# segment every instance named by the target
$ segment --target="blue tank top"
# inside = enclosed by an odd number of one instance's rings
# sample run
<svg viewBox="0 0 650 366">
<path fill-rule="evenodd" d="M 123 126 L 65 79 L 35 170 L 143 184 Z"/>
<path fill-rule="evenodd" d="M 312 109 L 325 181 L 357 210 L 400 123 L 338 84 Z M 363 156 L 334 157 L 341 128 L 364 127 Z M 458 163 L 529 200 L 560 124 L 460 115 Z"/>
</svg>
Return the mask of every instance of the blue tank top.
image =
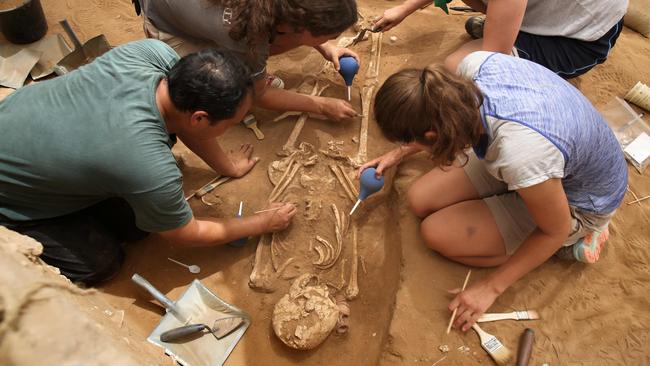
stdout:
<svg viewBox="0 0 650 366">
<path fill-rule="evenodd" d="M 585 211 L 597 214 L 608 214 L 614 211 L 622 202 L 627 186 L 627 168 L 623 153 L 613 133 L 604 119 L 588 100 L 573 86 L 552 72 L 541 66 L 529 61 L 495 53 L 487 58 L 473 79 L 484 94 L 483 114 L 494 118 L 519 123 L 536 131 L 553 143 L 564 154 L 565 166 L 562 183 L 570 205 Z"/>
</svg>

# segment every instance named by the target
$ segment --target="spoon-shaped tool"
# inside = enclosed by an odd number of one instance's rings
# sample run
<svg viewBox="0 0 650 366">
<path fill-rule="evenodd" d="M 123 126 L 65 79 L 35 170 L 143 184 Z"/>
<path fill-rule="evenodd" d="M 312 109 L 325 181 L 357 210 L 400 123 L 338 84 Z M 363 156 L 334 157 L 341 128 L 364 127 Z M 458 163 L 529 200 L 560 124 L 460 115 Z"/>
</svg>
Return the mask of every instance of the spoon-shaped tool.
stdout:
<svg viewBox="0 0 650 366">
<path fill-rule="evenodd" d="M 168 261 L 169 260 L 177 264 L 187 268 L 191 273 L 196 274 L 200 273 L 200 267 L 196 265 L 187 265 L 178 261 L 168 257 Z"/>
<path fill-rule="evenodd" d="M 351 99 L 351 88 L 353 80 L 359 69 L 359 65 L 357 61 L 354 57 L 350 56 L 343 56 L 339 59 L 340 67 L 339 72 L 343 78 L 347 87 L 347 93 L 348 101 L 352 100 Z"/>
<path fill-rule="evenodd" d="M 366 199 L 369 196 L 381 190 L 384 184 L 384 179 L 383 175 L 378 178 L 376 176 L 377 172 L 375 168 L 371 167 L 364 170 L 361 175 L 360 182 L 360 191 L 357 202 L 356 202 L 349 215 L 352 215 L 362 200 Z"/>
<path fill-rule="evenodd" d="M 228 244 L 229 246 L 234 247 L 240 247 L 244 246 L 247 242 L 248 238 L 244 237 L 233 241 Z M 236 216 L 237 218 L 241 218 L 243 213 L 243 201 L 240 201 L 239 209 L 237 214 Z"/>
</svg>

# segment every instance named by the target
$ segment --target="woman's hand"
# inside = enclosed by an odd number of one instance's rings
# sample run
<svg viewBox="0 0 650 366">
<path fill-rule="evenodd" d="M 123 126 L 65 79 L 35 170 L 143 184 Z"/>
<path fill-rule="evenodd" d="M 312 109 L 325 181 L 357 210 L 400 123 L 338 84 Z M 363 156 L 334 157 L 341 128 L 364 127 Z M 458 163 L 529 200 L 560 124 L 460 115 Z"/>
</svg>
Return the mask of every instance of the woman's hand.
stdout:
<svg viewBox="0 0 650 366">
<path fill-rule="evenodd" d="M 501 293 L 486 281 L 482 280 L 470 286 L 461 292 L 458 288 L 449 292 L 457 294 L 449 305 L 448 309 L 452 311 L 457 308 L 456 318 L 453 324 L 455 328 L 459 328 L 463 331 L 467 331 L 476 321 L 494 302 Z"/>
<path fill-rule="evenodd" d="M 390 168 L 399 164 L 404 157 L 402 147 L 397 148 L 392 150 L 379 157 L 372 160 L 364 164 L 358 169 L 357 174 L 357 178 L 359 178 L 364 170 L 370 167 L 375 167 L 377 172 L 377 177 L 381 176 L 386 169 Z"/>
<path fill-rule="evenodd" d="M 327 60 L 333 63 L 336 70 L 339 71 L 340 67 L 339 59 L 343 56 L 351 56 L 361 65 L 360 59 L 357 53 L 353 51 L 346 48 L 340 48 L 332 45 L 328 43 L 325 43 L 317 47 L 317 49 L 323 56 Z"/>
<path fill-rule="evenodd" d="M 389 30 L 401 23 L 407 16 L 411 14 L 410 10 L 401 5 L 389 9 L 385 11 L 381 17 L 375 21 L 373 28 L 384 32 Z"/>
</svg>

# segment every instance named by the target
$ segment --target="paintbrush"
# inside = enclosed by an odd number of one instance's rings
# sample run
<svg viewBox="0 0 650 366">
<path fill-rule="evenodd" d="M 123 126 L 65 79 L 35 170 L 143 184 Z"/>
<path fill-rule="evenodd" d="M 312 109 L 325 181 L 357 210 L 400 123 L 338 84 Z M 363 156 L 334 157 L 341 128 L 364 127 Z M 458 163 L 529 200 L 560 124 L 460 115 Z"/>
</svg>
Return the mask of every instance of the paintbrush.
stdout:
<svg viewBox="0 0 650 366">
<path fill-rule="evenodd" d="M 524 311 L 515 311 L 508 313 L 490 313 L 484 314 L 478 318 L 477 322 L 488 322 L 502 320 L 535 320 L 540 319 L 538 312 L 533 310 L 526 310 Z"/>
<path fill-rule="evenodd" d="M 509 360 L 512 356 L 512 352 L 504 345 L 494 336 L 488 333 L 483 330 L 476 324 L 472 325 L 472 327 L 477 333 L 480 339 L 482 348 L 489 354 L 498 365 L 507 365 Z"/>
<path fill-rule="evenodd" d="M 458 308 L 457 306 L 453 311 L 448 326 L 446 330 L 446 334 L 449 334 L 450 330 L 456 315 Z M 467 274 L 463 285 L 461 291 L 461 292 L 465 290 L 467 284 L 470 276 L 471 274 L 471 269 L 470 269 Z"/>
<path fill-rule="evenodd" d="M 257 140 L 263 140 L 265 137 L 261 130 L 257 127 L 257 122 L 254 116 L 249 114 L 244 118 L 242 122 L 245 126 L 253 131 L 256 136 Z"/>
</svg>

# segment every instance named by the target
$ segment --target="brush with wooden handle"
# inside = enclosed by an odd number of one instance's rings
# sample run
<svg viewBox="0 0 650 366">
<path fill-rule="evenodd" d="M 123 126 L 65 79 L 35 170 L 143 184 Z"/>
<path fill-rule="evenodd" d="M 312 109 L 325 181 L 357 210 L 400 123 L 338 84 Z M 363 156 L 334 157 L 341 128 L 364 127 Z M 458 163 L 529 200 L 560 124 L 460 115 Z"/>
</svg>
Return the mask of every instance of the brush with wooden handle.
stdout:
<svg viewBox="0 0 650 366">
<path fill-rule="evenodd" d="M 483 330 L 476 324 L 472 325 L 472 327 L 477 333 L 480 339 L 482 348 L 489 354 L 498 365 L 507 365 L 512 356 L 512 352 L 504 345 L 494 336 L 488 333 Z"/>
<path fill-rule="evenodd" d="M 540 319 L 538 312 L 533 310 L 526 310 L 524 311 L 515 311 L 508 313 L 488 313 L 484 314 L 477 319 L 477 322 L 487 322 L 503 320 L 535 320 Z"/>
<path fill-rule="evenodd" d="M 242 122 L 245 126 L 253 131 L 256 136 L 258 140 L 263 140 L 265 137 L 261 130 L 257 127 L 257 122 L 254 116 L 250 114 L 246 116 Z"/>
</svg>

